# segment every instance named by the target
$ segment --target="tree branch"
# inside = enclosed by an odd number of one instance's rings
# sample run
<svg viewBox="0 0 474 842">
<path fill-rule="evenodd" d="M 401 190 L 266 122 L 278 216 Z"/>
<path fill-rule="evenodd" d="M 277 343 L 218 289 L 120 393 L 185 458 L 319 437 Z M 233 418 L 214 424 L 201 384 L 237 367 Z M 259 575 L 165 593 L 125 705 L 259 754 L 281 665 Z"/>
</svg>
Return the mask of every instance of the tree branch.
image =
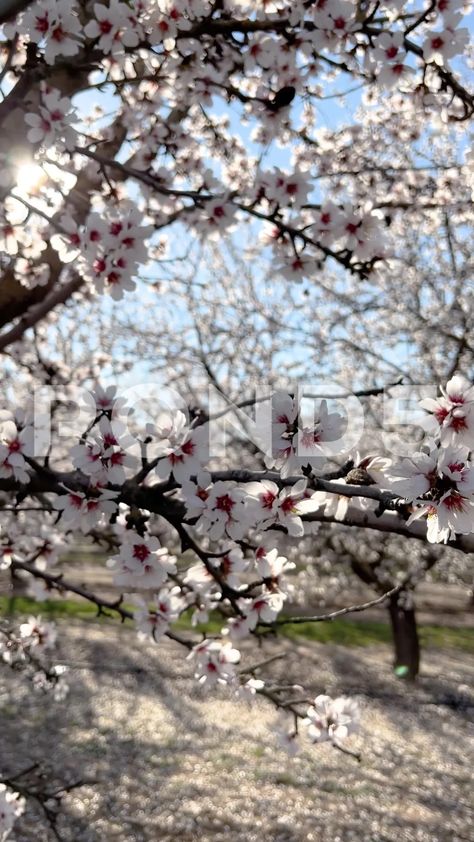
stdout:
<svg viewBox="0 0 474 842">
<path fill-rule="evenodd" d="M 356 613 L 361 612 L 385 602 L 389 598 L 403 589 L 404 585 L 403 582 L 378 597 L 365 603 L 354 605 L 336 610 L 332 612 L 320 615 L 306 616 L 300 616 L 278 619 L 273 623 L 268 625 L 282 626 L 283 625 L 330 621 L 344 615 L 351 613 Z"/>
</svg>

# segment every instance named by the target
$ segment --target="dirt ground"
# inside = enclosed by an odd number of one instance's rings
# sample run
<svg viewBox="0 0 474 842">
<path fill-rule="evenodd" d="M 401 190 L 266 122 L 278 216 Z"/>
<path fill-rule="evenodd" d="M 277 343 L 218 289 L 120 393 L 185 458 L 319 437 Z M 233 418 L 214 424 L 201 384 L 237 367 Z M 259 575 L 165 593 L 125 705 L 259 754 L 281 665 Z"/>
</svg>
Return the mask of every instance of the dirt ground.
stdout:
<svg viewBox="0 0 474 842">
<path fill-rule="evenodd" d="M 474 842 L 472 771 L 474 756 L 474 665 L 467 653 L 426 651 L 423 674 L 415 688 L 404 685 L 391 676 L 389 646 L 345 649 L 334 645 L 267 643 L 263 656 L 287 649 L 287 657 L 268 668 L 273 676 L 305 677 L 311 691 L 357 695 L 362 708 L 362 733 L 349 741 L 351 748 L 363 751 L 361 764 L 327 745 L 308 746 L 301 755 L 291 759 L 277 744 L 271 731 L 276 715 L 265 699 L 251 707 L 220 692 L 218 701 L 193 682 L 191 666 L 174 643 L 143 647 L 130 630 L 109 626 L 68 624 L 62 649 L 64 659 L 72 662 L 69 697 L 63 702 L 51 702 L 2 670 L 0 674 L 1 764 L 3 774 L 12 774 L 34 761 L 47 762 L 62 783 L 84 778 L 97 781 L 67 796 L 59 829 L 66 842 L 198 842 L 347 842 Z M 16 842 L 46 842 L 51 839 L 40 813 L 31 805 L 16 827 Z"/>
</svg>

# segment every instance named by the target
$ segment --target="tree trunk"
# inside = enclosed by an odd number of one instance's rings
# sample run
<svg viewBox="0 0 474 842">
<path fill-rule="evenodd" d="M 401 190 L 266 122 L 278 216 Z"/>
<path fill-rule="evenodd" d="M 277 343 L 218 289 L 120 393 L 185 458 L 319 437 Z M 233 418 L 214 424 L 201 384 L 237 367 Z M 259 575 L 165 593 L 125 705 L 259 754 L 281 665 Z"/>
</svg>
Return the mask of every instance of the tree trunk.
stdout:
<svg viewBox="0 0 474 842">
<path fill-rule="evenodd" d="M 394 645 L 395 654 L 394 671 L 399 677 L 413 681 L 418 675 L 420 663 L 420 647 L 414 605 L 410 603 L 410 607 L 406 607 L 405 598 L 406 594 L 402 591 L 393 595 L 390 599 L 388 608 L 390 616 Z"/>
</svg>

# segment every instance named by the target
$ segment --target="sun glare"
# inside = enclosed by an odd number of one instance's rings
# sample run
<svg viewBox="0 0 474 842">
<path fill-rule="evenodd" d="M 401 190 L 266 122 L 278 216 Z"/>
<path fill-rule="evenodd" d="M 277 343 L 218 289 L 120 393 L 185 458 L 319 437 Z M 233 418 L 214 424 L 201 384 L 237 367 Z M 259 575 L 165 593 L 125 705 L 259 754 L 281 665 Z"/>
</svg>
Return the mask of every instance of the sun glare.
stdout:
<svg viewBox="0 0 474 842">
<path fill-rule="evenodd" d="M 19 164 L 17 169 L 16 184 L 19 192 L 26 194 L 31 194 L 36 192 L 46 180 L 46 175 L 40 166 L 34 162 L 28 161 Z"/>
</svg>

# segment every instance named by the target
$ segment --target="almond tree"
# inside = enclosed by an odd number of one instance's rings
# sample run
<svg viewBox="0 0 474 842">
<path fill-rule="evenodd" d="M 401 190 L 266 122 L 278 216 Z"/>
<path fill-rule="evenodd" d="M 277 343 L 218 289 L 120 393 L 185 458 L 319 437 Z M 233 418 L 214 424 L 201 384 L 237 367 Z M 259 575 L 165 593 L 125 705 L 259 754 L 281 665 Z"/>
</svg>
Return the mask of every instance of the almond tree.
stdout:
<svg viewBox="0 0 474 842">
<path fill-rule="evenodd" d="M 474 101 L 465 83 L 468 47 L 465 4 L 450 0 L 426 3 L 283 0 L 112 0 L 105 2 L 0 2 L 1 46 L 0 167 L 0 345 L 5 403 L 0 432 L 0 490 L 2 494 L 2 567 L 22 577 L 39 600 L 52 591 L 76 594 L 124 621 L 133 621 L 141 638 L 157 642 L 166 637 L 193 662 L 197 681 L 250 699 L 259 694 L 284 713 L 283 741 L 294 751 L 303 732 L 311 742 L 330 740 L 338 749 L 358 723 L 354 701 L 318 696 L 312 704 L 265 677 L 265 663 L 240 664 L 242 649 L 289 622 L 320 621 L 390 600 L 395 607 L 414 571 L 367 603 L 312 617 L 289 616 L 291 559 L 280 553 L 278 539 L 283 536 L 294 547 L 321 523 L 334 522 L 472 553 L 474 524 L 474 389 L 472 385 L 472 289 L 468 287 L 472 168 L 464 137 Z M 62 671 L 53 662 L 55 630 L 36 617 L 16 628 L 2 627 L 2 659 L 60 697 L 66 690 Z M 378 398 L 385 387 L 421 383 L 432 388 L 421 395 L 425 438 L 401 454 L 385 438 L 360 439 L 362 417 L 380 427 Z M 112 580 L 123 595 L 112 601 L 70 581 L 57 566 L 58 555 L 80 533 L 107 550 Z M 2 779 L 0 832 L 6 838 L 29 790 L 16 775 Z M 223 620 L 220 636 L 178 633 L 173 624 L 183 613 L 202 623 L 212 611 Z M 140 387 L 154 377 L 146 419 L 135 398 L 105 386 L 114 374 Z M 330 390 L 326 398 L 346 401 L 340 409 L 300 382 L 310 372 L 312 384 L 336 377 L 343 394 Z M 225 449 L 224 425 L 230 414 L 241 423 L 240 446 Z M 220 262 L 222 254 L 240 254 L 248 268 L 240 278 Z M 335 101 L 349 109 L 350 121 L 324 116 Z M 239 411 L 254 403 L 258 423 L 253 426 Z M 222 404 L 207 404 L 203 390 L 210 383 Z M 364 411 L 359 399 L 373 396 L 376 403 Z M 47 821 L 50 792 L 41 795 Z M 263 373 L 266 391 L 257 390 Z"/>
</svg>

